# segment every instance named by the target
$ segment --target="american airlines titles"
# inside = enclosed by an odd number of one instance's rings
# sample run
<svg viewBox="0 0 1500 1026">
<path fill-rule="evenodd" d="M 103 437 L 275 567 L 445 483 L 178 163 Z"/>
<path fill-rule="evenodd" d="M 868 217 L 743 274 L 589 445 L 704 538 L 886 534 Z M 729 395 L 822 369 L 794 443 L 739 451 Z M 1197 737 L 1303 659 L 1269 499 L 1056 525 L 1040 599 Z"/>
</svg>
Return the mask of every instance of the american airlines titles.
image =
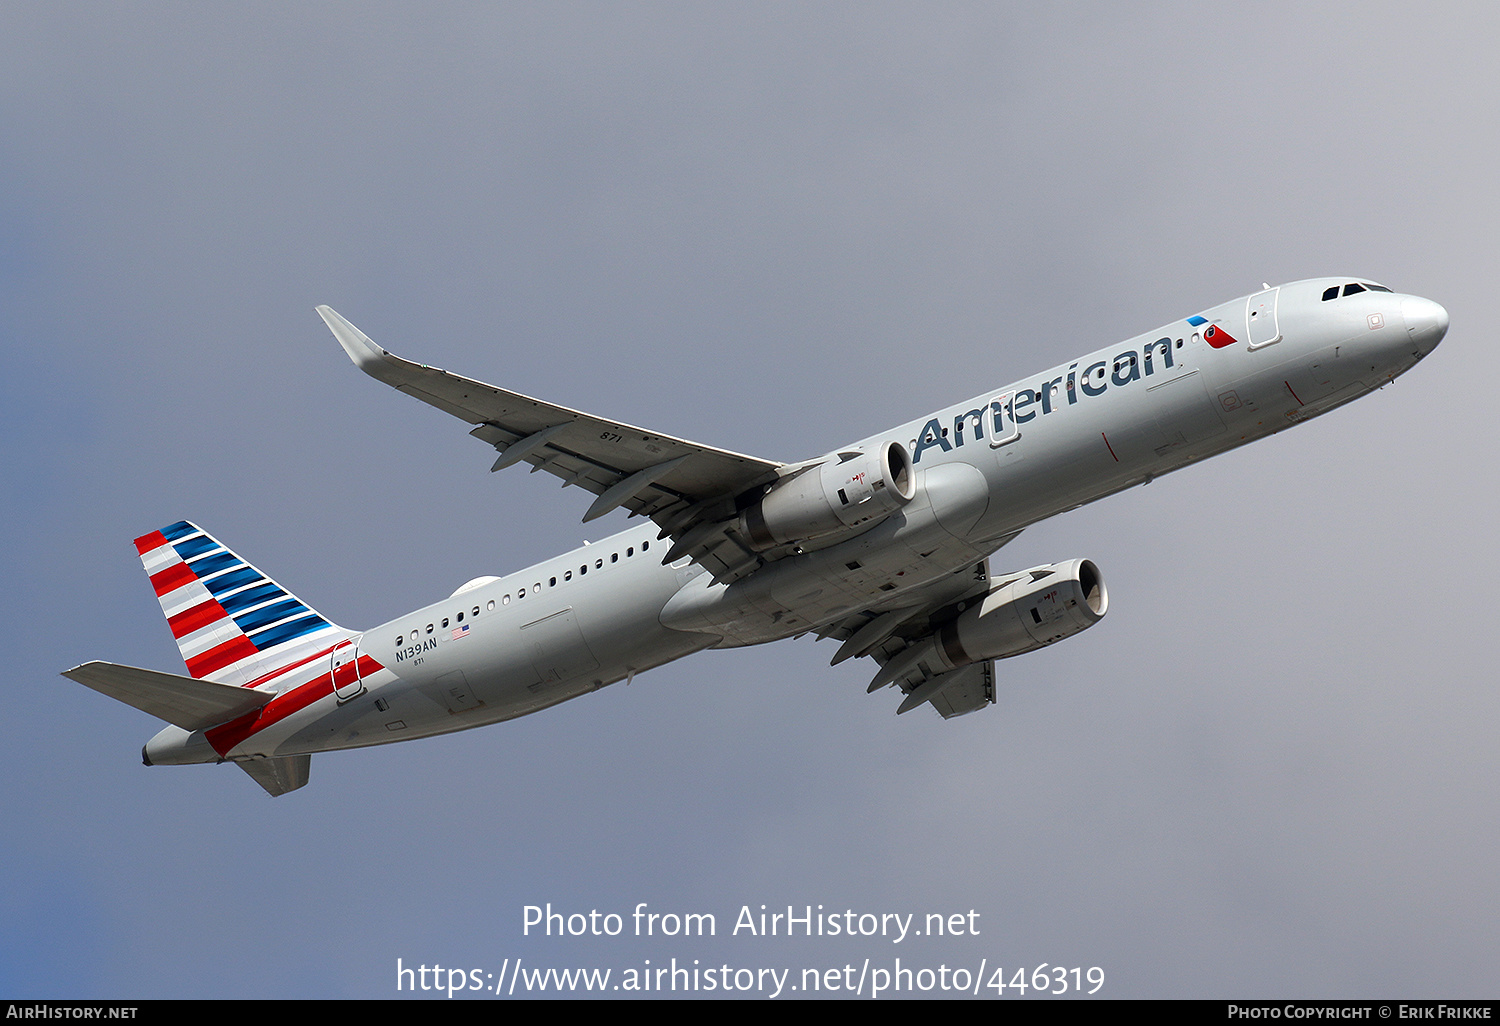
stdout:
<svg viewBox="0 0 1500 1026">
<path fill-rule="evenodd" d="M 1172 338 L 1163 337 L 1148 344 L 1139 351 L 1132 349 L 1120 353 L 1112 359 L 1094 362 L 1079 372 L 1079 362 L 1072 363 L 1065 375 L 1002 395 L 988 404 L 953 417 L 952 442 L 940 418 L 933 418 L 924 425 L 913 449 L 913 463 L 919 463 L 925 450 L 939 447 L 944 453 L 965 445 L 965 429 L 972 428 L 972 442 L 984 439 L 986 421 L 991 425 L 991 445 L 1001 445 L 1016 434 L 1019 425 L 1032 421 L 1039 413 L 1044 416 L 1063 406 L 1060 396 L 1066 395 L 1065 405 L 1077 405 L 1081 395 L 1095 397 L 1104 394 L 1110 384 L 1121 387 L 1174 366 Z"/>
</svg>

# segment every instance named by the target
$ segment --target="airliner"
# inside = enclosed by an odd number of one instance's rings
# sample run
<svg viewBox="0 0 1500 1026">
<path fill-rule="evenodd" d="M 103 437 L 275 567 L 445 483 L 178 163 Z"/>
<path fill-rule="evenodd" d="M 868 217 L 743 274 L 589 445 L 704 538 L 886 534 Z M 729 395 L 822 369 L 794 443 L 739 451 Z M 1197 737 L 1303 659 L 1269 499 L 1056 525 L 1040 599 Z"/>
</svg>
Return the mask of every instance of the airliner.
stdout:
<svg viewBox="0 0 1500 1026">
<path fill-rule="evenodd" d="M 945 719 L 974 712 L 996 702 L 996 661 L 1043 648 L 1096 625 L 1108 609 L 1101 569 L 1083 557 L 996 573 L 990 557 L 1031 524 L 1301 423 L 1390 383 L 1432 351 L 1449 329 L 1443 306 L 1362 278 L 1341 276 L 1271 286 L 805 461 L 782 463 L 721 450 L 568 409 L 395 356 L 325 305 L 316 310 L 354 364 L 370 376 L 471 425 L 470 434 L 497 452 L 491 471 L 525 464 L 593 494 L 584 523 L 624 508 L 640 525 L 506 576 L 476 576 L 445 598 L 363 632 L 337 626 L 194 523 L 181 521 L 137 538 L 135 544 L 186 666 L 186 675 L 93 660 L 63 675 L 167 722 L 141 751 L 147 766 L 235 762 L 273 797 L 306 785 L 312 754 L 448 733 L 527 715 L 704 649 L 746 646 L 809 634 L 838 643 L 831 660 L 872 659 L 871 694 L 893 689 L 897 714 L 929 705 Z"/>
</svg>

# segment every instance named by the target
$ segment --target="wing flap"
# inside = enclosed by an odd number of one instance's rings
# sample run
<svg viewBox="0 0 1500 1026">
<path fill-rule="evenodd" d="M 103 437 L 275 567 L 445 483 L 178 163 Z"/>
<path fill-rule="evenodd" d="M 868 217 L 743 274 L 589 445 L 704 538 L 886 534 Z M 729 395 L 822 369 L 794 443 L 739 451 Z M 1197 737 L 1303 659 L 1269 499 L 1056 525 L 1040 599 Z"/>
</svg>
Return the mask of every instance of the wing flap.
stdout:
<svg viewBox="0 0 1500 1026">
<path fill-rule="evenodd" d="M 951 678 L 927 700 L 945 720 L 979 710 L 995 702 L 994 660 L 984 660 L 944 675 Z"/>
</svg>

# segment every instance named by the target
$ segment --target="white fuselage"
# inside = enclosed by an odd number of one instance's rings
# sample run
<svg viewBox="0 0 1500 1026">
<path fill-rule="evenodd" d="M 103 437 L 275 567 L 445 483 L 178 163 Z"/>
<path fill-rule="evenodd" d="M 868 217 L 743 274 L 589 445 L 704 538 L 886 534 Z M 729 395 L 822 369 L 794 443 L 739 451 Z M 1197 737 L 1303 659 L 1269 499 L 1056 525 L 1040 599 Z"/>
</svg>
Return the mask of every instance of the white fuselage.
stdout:
<svg viewBox="0 0 1500 1026">
<path fill-rule="evenodd" d="M 1374 289 L 1323 300 L 1325 292 L 1357 279 L 1303 281 L 1232 301 L 855 443 L 853 450 L 899 439 L 912 454 L 918 496 L 871 527 L 811 544 L 730 584 L 718 584 L 688 557 L 663 566 L 667 546 L 652 522 L 468 590 L 367 631 L 356 640 L 361 678 L 347 700 L 328 692 L 244 737 L 214 737 L 168 728 L 147 748 L 154 763 L 290 755 L 384 743 L 458 730 L 525 715 L 707 647 L 756 644 L 805 633 L 858 611 L 899 608 L 910 592 L 970 568 L 1027 525 L 1286 428 L 1382 386 L 1418 362 L 1440 340 L 1448 322 L 1442 308 L 1424 299 Z M 262 685 L 285 695 L 329 673 L 326 657 Z"/>
</svg>

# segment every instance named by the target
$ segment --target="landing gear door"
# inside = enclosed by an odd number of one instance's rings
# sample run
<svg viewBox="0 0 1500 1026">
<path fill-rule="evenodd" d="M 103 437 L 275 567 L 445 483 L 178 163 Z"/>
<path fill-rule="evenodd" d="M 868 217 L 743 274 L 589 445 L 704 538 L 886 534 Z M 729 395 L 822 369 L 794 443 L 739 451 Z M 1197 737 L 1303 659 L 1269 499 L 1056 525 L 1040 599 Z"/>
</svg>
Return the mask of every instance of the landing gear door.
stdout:
<svg viewBox="0 0 1500 1026">
<path fill-rule="evenodd" d="M 330 672 L 336 699 L 341 704 L 357 697 L 365 691 L 365 687 L 360 677 L 358 665 L 358 644 L 359 638 L 349 641 L 345 641 L 336 646 L 330 656 Z"/>
<path fill-rule="evenodd" d="M 1250 296 L 1247 301 L 1247 315 L 1248 349 L 1253 350 L 1270 345 L 1281 340 L 1277 316 L 1277 306 L 1279 287 L 1268 289 Z"/>
</svg>

